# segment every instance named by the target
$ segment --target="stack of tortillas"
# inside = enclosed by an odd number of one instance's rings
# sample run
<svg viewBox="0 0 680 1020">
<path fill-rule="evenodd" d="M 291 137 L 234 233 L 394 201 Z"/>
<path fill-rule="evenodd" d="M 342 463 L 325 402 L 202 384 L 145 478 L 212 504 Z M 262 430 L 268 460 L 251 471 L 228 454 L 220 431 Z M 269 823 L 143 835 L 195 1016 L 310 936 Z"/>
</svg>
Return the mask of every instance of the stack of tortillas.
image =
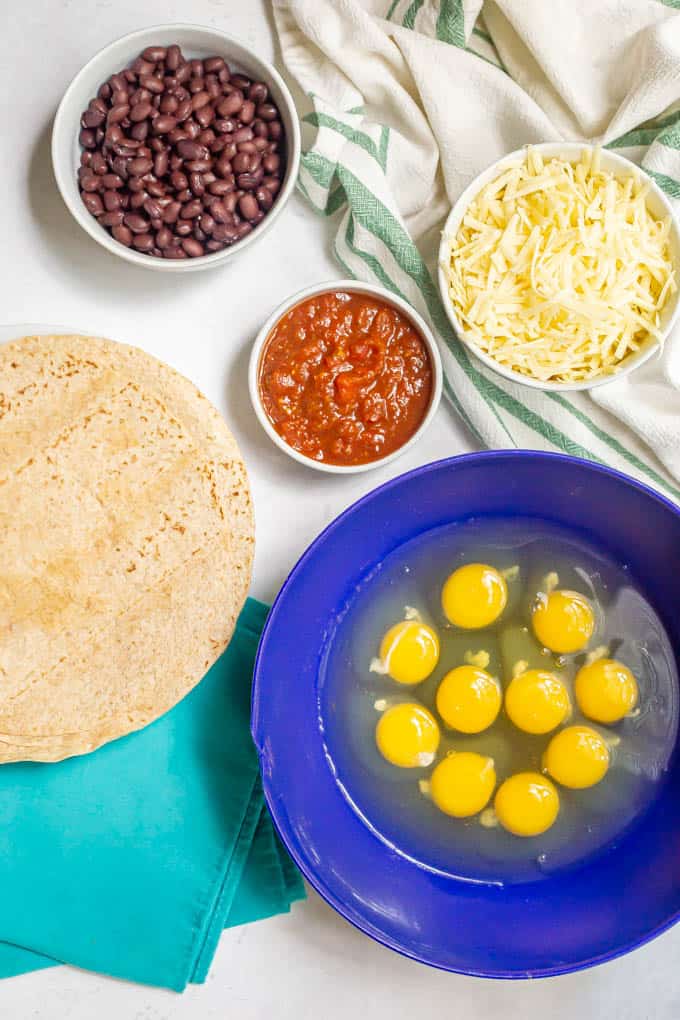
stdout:
<svg viewBox="0 0 680 1020">
<path fill-rule="evenodd" d="M 227 645 L 248 590 L 254 544 L 254 524 L 246 471 L 236 443 L 221 416 L 187 379 L 136 348 L 84 336 L 33 336 L 0 346 L 0 761 L 54 761 L 85 752 L 148 724 L 176 704 L 203 676 Z"/>
</svg>

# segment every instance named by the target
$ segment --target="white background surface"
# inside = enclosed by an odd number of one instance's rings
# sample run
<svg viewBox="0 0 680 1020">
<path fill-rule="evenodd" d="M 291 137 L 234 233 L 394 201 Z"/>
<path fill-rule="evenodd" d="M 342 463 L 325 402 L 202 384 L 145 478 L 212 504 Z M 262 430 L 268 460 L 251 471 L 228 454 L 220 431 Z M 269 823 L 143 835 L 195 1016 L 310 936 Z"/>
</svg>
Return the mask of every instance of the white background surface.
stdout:
<svg viewBox="0 0 680 1020">
<path fill-rule="evenodd" d="M 271 600 L 298 555 L 321 528 L 354 499 L 383 480 L 418 464 L 472 448 L 447 407 L 442 407 L 430 432 L 414 451 L 384 471 L 336 480 L 295 464 L 272 445 L 254 418 L 247 395 L 246 370 L 250 345 L 261 323 L 285 296 L 314 282 L 341 276 L 330 254 L 330 227 L 295 196 L 271 233 L 226 268 L 178 277 L 142 271 L 103 251 L 74 224 L 55 189 L 49 159 L 49 132 L 56 105 L 71 77 L 94 52 L 118 36 L 144 26 L 180 20 L 211 24 L 240 38 L 268 59 L 276 55 L 266 0 L 144 0 L 27 0 L 11 6 L 0 0 L 0 161 L 3 192 L 0 221 L 0 321 L 63 323 L 141 346 L 190 377 L 223 412 L 238 437 L 249 468 L 257 512 L 257 549 L 253 595 Z M 340 1020 L 369 1014 L 373 1020 L 456 1018 L 462 1020 L 584 1020 L 606 1016 L 623 1020 L 676 1020 L 680 1015 L 680 927 L 626 958 L 581 974 L 536 982 L 488 982 L 431 971 L 387 951 L 356 932 L 313 894 L 287 916 L 224 933 L 207 984 L 191 988 L 182 996 L 102 978 L 63 967 L 0 982 L 0 1017 L 10 1020 L 147 1020 L 232 1017 L 242 1020 Z"/>
</svg>

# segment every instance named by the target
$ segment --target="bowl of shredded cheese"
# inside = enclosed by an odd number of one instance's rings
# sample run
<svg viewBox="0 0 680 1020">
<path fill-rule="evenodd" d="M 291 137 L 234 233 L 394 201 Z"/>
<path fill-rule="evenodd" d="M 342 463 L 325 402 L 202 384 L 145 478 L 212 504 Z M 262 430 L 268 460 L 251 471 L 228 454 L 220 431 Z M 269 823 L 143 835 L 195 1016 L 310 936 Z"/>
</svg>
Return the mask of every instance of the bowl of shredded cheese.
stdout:
<svg viewBox="0 0 680 1020">
<path fill-rule="evenodd" d="M 439 282 L 443 303 L 456 334 L 481 361 L 508 379 L 538 388 L 568 390 L 593 388 L 636 368 L 661 348 L 679 313 L 680 229 L 666 197 L 650 176 L 625 158 L 613 152 L 576 143 L 544 143 L 513 152 L 490 167 L 470 184 L 453 208 L 444 227 L 439 254 Z"/>
</svg>

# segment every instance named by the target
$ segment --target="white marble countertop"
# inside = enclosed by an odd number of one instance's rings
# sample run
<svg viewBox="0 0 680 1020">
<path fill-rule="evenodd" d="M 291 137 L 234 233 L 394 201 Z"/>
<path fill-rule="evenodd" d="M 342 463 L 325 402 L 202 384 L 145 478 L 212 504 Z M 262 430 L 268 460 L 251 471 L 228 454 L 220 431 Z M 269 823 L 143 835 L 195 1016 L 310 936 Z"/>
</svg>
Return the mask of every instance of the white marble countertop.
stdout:
<svg viewBox="0 0 680 1020">
<path fill-rule="evenodd" d="M 272 445 L 253 416 L 247 394 L 246 369 L 250 345 L 262 321 L 285 296 L 312 283 L 342 275 L 331 257 L 331 230 L 296 194 L 269 236 L 224 269 L 176 277 L 140 270 L 110 255 L 88 238 L 71 218 L 55 188 L 49 157 L 49 134 L 56 105 L 71 77 L 94 52 L 118 36 L 147 25 L 184 21 L 211 24 L 242 39 L 267 58 L 276 55 L 267 0 L 193 0 L 189 8 L 175 0 L 32 0 L 13 6 L 0 34 L 0 93 L 3 183 L 0 322 L 63 322 L 87 332 L 133 342 L 166 361 L 193 380 L 222 411 L 238 437 L 250 471 L 257 513 L 257 552 L 252 594 L 271 600 L 303 548 L 339 511 L 378 483 L 417 464 L 471 449 L 469 439 L 445 405 L 426 437 L 412 452 L 385 470 L 352 477 L 326 477 L 292 462 Z M 542 982 L 488 982 L 436 972 L 397 956 L 359 934 L 311 892 L 308 902 L 294 906 L 292 914 L 224 933 L 206 985 L 193 987 L 182 995 L 136 986 L 61 967 L 0 982 L 0 1016 L 13 1020 L 145 1020 L 236 1017 L 240 1020 L 341 1020 L 369 1011 L 374 1020 L 443 1016 L 471 1020 L 559 1020 L 608 1016 L 623 1020 L 675 1020 L 680 1014 L 680 927 L 626 958 L 587 972 Z"/>
</svg>

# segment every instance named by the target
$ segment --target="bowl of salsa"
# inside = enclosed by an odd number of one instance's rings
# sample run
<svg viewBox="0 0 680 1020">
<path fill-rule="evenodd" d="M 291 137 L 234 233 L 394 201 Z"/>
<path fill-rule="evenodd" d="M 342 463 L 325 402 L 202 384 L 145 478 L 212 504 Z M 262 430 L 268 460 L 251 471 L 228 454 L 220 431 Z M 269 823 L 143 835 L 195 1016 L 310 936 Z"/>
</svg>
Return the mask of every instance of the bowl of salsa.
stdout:
<svg viewBox="0 0 680 1020">
<path fill-rule="evenodd" d="M 416 442 L 431 423 L 442 393 L 442 368 L 436 341 L 423 319 L 405 300 L 378 286 L 350 280 L 319 284 L 298 293 L 279 306 L 260 330 L 252 350 L 249 369 L 249 387 L 253 407 L 265 431 L 280 448 L 296 460 L 319 470 L 335 473 L 355 473 L 387 464 Z"/>
</svg>

